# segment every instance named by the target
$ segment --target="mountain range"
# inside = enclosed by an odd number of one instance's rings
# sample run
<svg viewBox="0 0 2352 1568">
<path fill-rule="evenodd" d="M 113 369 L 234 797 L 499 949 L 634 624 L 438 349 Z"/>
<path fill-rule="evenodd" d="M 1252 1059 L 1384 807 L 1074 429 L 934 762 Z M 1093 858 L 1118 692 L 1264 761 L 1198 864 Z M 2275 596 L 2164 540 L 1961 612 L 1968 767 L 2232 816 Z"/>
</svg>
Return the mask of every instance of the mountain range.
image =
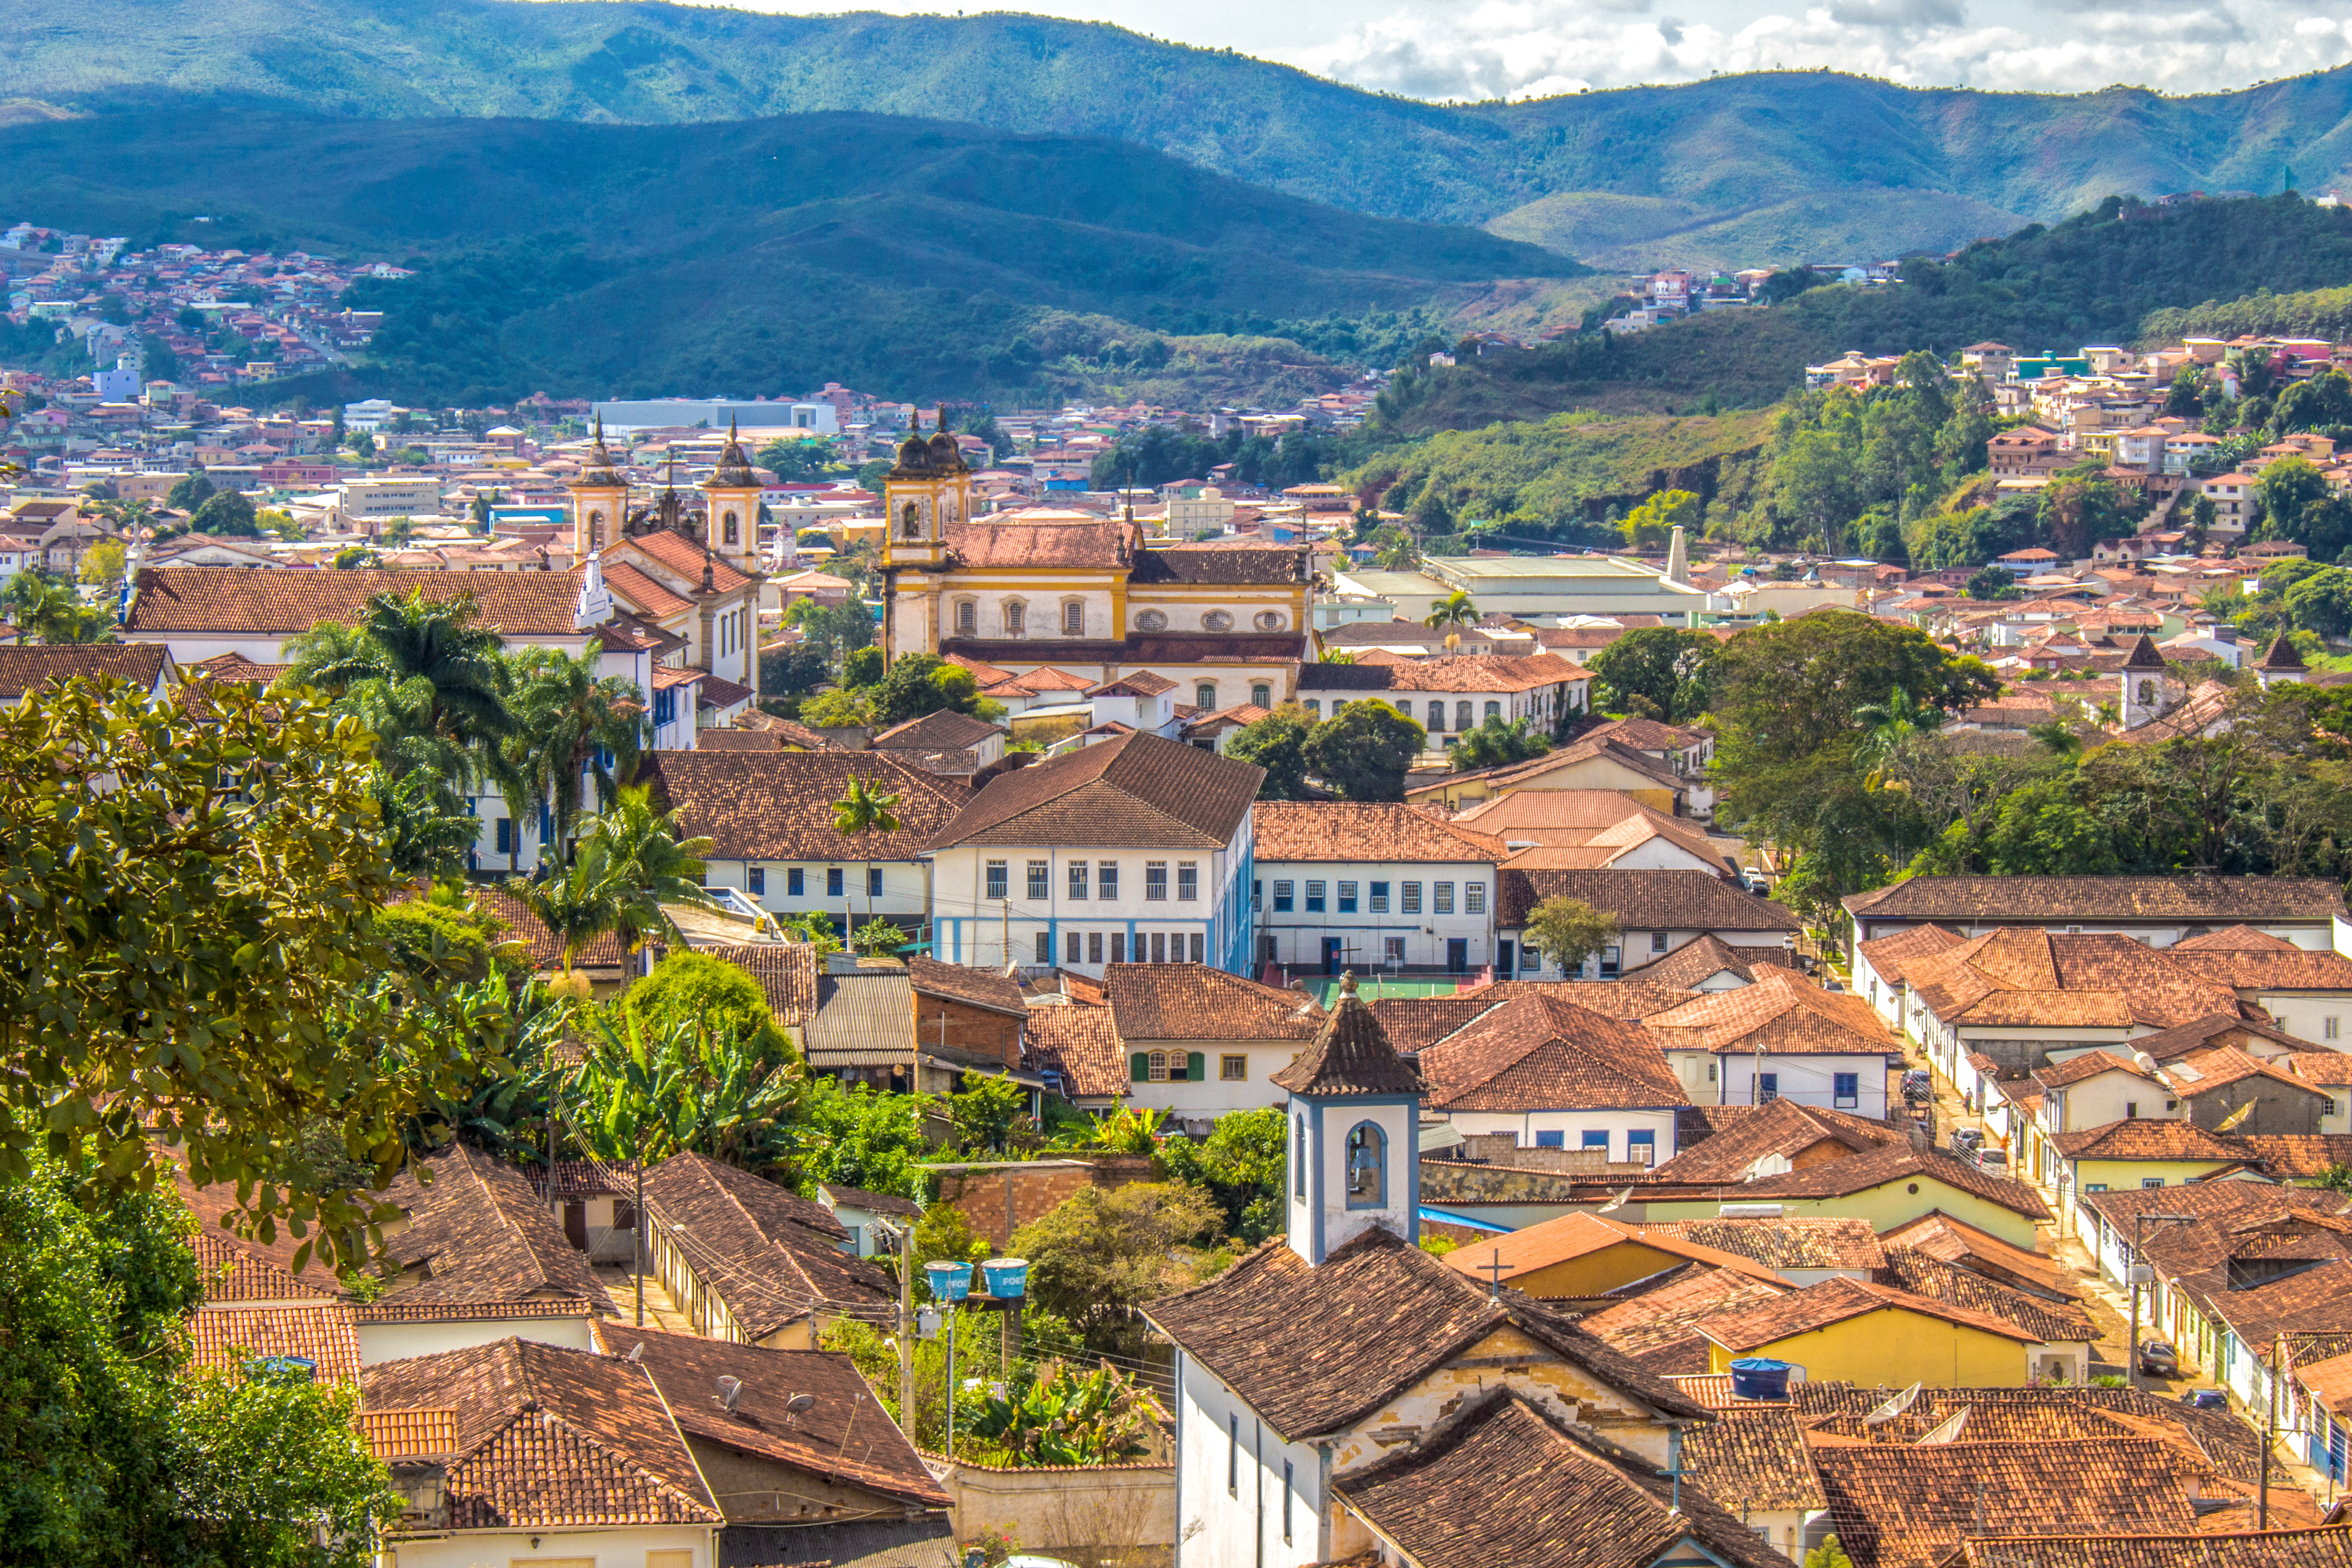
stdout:
<svg viewBox="0 0 2352 1568">
<path fill-rule="evenodd" d="M 2323 189 L 2352 170 L 2352 67 L 2223 93 L 2175 98 L 2122 86 L 2074 96 L 1921 89 L 1823 72 L 1771 72 L 1508 103 L 1440 105 L 1361 91 L 1236 53 L 1174 46 L 1108 26 L 995 12 L 974 16 L 772 16 L 718 7 L 583 0 L 19 0 L 0 68 L 0 121 L 149 103 L 159 89 L 357 118 L 510 117 L 640 124 L 721 122 L 825 110 L 949 121 L 1016 133 L 1098 137 L 1139 145 L 1248 184 L 1373 216 L 1480 226 L 1609 267 L 1759 265 L 1937 250 L 2084 209 L 2108 194 L 2279 189 L 2291 165 L 2303 189 Z"/>
</svg>

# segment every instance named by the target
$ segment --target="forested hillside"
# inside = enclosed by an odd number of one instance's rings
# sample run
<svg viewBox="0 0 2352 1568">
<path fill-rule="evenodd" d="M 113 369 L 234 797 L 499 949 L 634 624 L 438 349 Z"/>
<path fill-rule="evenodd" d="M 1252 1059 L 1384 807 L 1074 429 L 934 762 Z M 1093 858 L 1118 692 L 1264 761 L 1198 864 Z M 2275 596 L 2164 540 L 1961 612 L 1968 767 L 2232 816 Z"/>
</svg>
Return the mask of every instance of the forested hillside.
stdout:
<svg viewBox="0 0 2352 1568">
<path fill-rule="evenodd" d="M 1944 250 L 2030 220 L 2053 221 L 2115 192 L 2275 191 L 2291 163 L 2308 189 L 2325 189 L 2352 169 L 2352 68 L 2178 100 L 2121 86 L 2074 96 L 1925 89 L 1825 72 L 1772 72 L 1513 103 L 1448 107 L 1360 91 L 1243 55 L 1167 44 L 1115 27 L 1000 12 L 964 16 L 774 16 L 730 8 L 575 0 L 160 0 L 95 6 L 74 0 L 26 0 L 10 11 L 10 47 L 0 58 L 5 117 L 146 102 L 161 88 L 362 117 L 510 116 L 611 122 L 709 122 L 825 110 L 879 112 L 1130 142 L 1272 190 L 1381 216 L 1479 225 L 1614 266 L 1754 264 Z"/>
</svg>

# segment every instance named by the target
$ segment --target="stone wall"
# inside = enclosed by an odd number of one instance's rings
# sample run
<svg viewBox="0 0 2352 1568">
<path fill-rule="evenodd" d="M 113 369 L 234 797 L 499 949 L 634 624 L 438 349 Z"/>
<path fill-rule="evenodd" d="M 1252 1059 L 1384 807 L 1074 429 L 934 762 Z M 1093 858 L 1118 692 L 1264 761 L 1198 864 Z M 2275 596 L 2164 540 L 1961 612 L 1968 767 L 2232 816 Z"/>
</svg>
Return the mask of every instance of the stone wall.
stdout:
<svg viewBox="0 0 2352 1568">
<path fill-rule="evenodd" d="M 926 1454 L 925 1462 L 951 1498 L 957 1537 L 969 1541 L 991 1526 L 1010 1533 L 1022 1550 L 1097 1568 L 1159 1568 L 1172 1562 L 1176 1526 L 1175 1469 L 1172 1462 L 1002 1471 Z"/>
</svg>

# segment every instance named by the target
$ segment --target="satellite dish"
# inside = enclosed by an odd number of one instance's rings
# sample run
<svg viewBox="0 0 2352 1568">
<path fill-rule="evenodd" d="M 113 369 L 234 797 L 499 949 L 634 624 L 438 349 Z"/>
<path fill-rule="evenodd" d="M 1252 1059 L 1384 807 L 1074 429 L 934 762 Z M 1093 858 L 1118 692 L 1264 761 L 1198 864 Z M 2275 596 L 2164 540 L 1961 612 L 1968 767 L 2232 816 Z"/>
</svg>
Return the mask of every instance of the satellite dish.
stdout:
<svg viewBox="0 0 2352 1568">
<path fill-rule="evenodd" d="M 2159 1070 L 2153 1058 L 2147 1052 L 2137 1050 L 2133 1053 L 2132 1059 L 2136 1067 L 2145 1073 L 2155 1074 Z"/>
<path fill-rule="evenodd" d="M 642 1363 L 645 1348 L 644 1342 L 639 1342 L 634 1345 L 625 1357 L 627 1361 L 633 1363 Z"/>
<path fill-rule="evenodd" d="M 715 1380 L 721 1408 L 730 1413 L 734 1412 L 739 1405 L 742 1390 L 741 1380 L 730 1375 L 722 1375 Z"/>
<path fill-rule="evenodd" d="M 802 1393 L 792 1396 L 785 1405 L 786 1415 L 798 1415 L 814 1407 L 816 1403 L 816 1396 L 811 1394 Z"/>
<path fill-rule="evenodd" d="M 2215 1128 L 2217 1134 L 2233 1131 L 2252 1115 L 2258 1102 L 2251 1100 L 2224 1118 Z"/>
<path fill-rule="evenodd" d="M 1958 1439 L 1969 1417 L 1971 1407 L 1964 1405 L 1949 1417 L 1917 1440 L 1918 1446 L 1951 1444 Z"/>
<path fill-rule="evenodd" d="M 1629 1202 L 1634 1188 L 1630 1184 L 1626 1189 L 1609 1201 L 1600 1206 L 1599 1213 L 1611 1213 L 1622 1209 Z"/>
<path fill-rule="evenodd" d="M 1916 1382 L 1909 1388 L 1883 1403 L 1864 1418 L 1864 1425 L 1877 1425 L 1895 1418 L 1906 1411 L 1921 1391 L 1922 1384 Z"/>
</svg>

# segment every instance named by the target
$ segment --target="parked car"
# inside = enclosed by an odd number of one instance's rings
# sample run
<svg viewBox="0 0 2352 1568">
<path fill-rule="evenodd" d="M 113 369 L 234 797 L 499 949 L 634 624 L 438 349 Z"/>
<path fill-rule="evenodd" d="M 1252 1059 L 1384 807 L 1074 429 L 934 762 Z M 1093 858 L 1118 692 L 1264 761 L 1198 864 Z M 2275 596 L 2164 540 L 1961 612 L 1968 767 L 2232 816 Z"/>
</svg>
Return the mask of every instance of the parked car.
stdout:
<svg viewBox="0 0 2352 1568">
<path fill-rule="evenodd" d="M 1901 1095 L 1907 1103 L 1918 1104 L 1929 1101 L 1933 1097 L 1932 1077 L 1927 1069 L 1908 1069 L 1903 1075 L 1901 1081 Z"/>
<path fill-rule="evenodd" d="M 1983 1135 L 1980 1129 L 1958 1127 L 1952 1130 L 1949 1141 L 1952 1148 L 1965 1155 L 1972 1152 L 1981 1145 Z"/>
<path fill-rule="evenodd" d="M 2141 1374 L 2170 1378 L 2179 1375 L 2179 1366 L 2176 1349 L 2168 1342 L 2159 1341 L 2145 1341 L 2140 1344 L 2138 1361 Z"/>
<path fill-rule="evenodd" d="M 1757 867 L 1747 867 L 1743 873 L 1743 885 L 1755 896 L 1765 897 L 1769 895 L 1769 885 L 1768 879 Z"/>
<path fill-rule="evenodd" d="M 2009 1168 L 2008 1153 L 2002 1149 L 1979 1146 L 1974 1152 L 1974 1161 L 1979 1168 L 1997 1174 L 2006 1174 Z"/>
<path fill-rule="evenodd" d="M 2221 1389 L 2190 1389 L 2180 1394 L 2180 1402 L 2194 1409 L 2226 1411 L 2229 1406 L 2225 1394 Z"/>
</svg>

